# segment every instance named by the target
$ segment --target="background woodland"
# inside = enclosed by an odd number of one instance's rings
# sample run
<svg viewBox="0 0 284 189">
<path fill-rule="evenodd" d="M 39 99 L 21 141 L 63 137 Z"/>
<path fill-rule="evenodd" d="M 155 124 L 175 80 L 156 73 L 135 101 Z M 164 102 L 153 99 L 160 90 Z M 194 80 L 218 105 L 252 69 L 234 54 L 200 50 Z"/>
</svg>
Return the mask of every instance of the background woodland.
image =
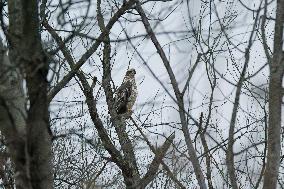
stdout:
<svg viewBox="0 0 284 189">
<path fill-rule="evenodd" d="M 283 161 L 283 83 L 284 65 L 283 42 L 284 0 L 144 0 L 0 0 L 0 179 L 1 189 L 31 189 L 74 188 L 90 189 L 107 188 L 148 188 L 253 189 L 260 188 L 269 189 L 284 188 Z M 125 73 L 128 68 L 136 68 L 136 82 L 138 86 L 138 97 L 131 118 L 125 120 L 115 112 L 114 105 L 114 93 L 121 83 Z"/>
</svg>

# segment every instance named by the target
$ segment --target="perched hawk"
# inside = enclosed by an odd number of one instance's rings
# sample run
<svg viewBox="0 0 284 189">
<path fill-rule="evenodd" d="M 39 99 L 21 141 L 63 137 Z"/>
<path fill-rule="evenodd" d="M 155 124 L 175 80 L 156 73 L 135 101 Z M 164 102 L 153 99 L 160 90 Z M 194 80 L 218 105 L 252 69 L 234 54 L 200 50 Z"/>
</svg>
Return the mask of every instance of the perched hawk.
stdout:
<svg viewBox="0 0 284 189">
<path fill-rule="evenodd" d="M 126 113 L 131 114 L 132 112 L 132 108 L 136 100 L 137 96 L 137 88 L 135 80 L 135 76 L 136 72 L 135 69 L 129 69 L 126 73 L 122 83 L 121 85 L 117 90 L 115 96 L 115 104 L 116 112 L 119 114 L 124 114 Z"/>
</svg>

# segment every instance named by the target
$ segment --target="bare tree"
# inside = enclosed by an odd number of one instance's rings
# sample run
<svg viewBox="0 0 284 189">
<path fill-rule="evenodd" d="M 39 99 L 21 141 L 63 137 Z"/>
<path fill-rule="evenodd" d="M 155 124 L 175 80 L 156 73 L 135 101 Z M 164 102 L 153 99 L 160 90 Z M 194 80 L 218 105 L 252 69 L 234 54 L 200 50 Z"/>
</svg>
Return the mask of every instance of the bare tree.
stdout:
<svg viewBox="0 0 284 189">
<path fill-rule="evenodd" d="M 249 2 L 233 0 L 224 1 L 212 0 L 191 1 L 117 0 L 57 0 L 21 0 L 9 1 L 1 0 L 0 5 L 1 41 L 0 50 L 0 183 L 3 188 L 33 189 L 38 188 L 80 188 L 84 189 L 105 188 L 255 188 L 284 188 L 282 145 L 283 101 L 283 13 L 284 5 L 283 1 L 254 0 Z M 138 99 L 131 115 L 127 117 L 118 114 L 115 109 L 115 94 L 125 71 L 133 66 L 137 71 Z"/>
<path fill-rule="evenodd" d="M 15 166 L 15 184 L 17 188 L 53 188 L 53 178 L 51 162 L 51 137 L 49 131 L 49 120 L 47 94 L 48 82 L 47 84 L 48 63 L 41 44 L 41 40 L 39 31 L 40 27 L 38 18 L 37 1 L 8 1 L 9 15 L 9 30 L 6 37 L 9 41 L 9 58 L 2 50 L 2 60 L 1 64 L 4 68 L 1 77 L 5 81 L 7 77 L 10 82 L 5 82 L 1 94 L 2 120 L 4 121 L 1 125 L 1 133 L 4 135 L 11 153 L 11 158 Z M 27 93 L 24 93 L 23 84 L 23 79 L 25 80 Z M 26 96 L 28 97 L 29 101 L 26 101 Z M 24 106 L 27 105 L 28 109 Z"/>
</svg>

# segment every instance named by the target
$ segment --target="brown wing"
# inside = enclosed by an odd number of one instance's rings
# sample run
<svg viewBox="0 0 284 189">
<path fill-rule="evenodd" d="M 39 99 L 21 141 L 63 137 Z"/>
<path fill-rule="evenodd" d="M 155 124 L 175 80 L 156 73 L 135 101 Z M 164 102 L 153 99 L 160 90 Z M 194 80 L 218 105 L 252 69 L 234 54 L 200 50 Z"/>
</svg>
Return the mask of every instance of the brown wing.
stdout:
<svg viewBox="0 0 284 189">
<path fill-rule="evenodd" d="M 117 89 L 115 99 L 115 107 L 118 114 L 122 114 L 127 112 L 127 104 L 129 100 L 130 95 L 131 97 L 132 83 L 129 81 L 122 83 L 122 85 Z"/>
</svg>

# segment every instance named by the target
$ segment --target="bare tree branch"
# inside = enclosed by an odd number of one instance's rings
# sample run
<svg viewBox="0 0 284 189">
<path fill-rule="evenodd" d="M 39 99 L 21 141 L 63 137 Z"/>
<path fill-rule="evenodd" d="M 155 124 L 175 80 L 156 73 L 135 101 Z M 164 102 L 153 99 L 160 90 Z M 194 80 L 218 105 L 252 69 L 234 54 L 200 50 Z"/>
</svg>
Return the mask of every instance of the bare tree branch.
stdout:
<svg viewBox="0 0 284 189">
<path fill-rule="evenodd" d="M 117 11 L 112 17 L 109 21 L 105 28 L 105 29 L 100 35 L 96 41 L 82 56 L 78 61 L 77 64 L 76 62 L 70 72 L 66 75 L 64 77 L 49 93 L 48 95 L 49 99 L 49 103 L 59 91 L 73 78 L 76 73 L 80 68 L 88 59 L 97 49 L 101 43 L 102 42 L 104 41 L 105 36 L 109 34 L 110 31 L 113 26 L 123 14 L 133 6 L 135 2 L 134 0 L 131 0 L 126 3 L 119 9 Z M 43 21 L 44 26 L 45 26 L 47 21 Z"/>
<path fill-rule="evenodd" d="M 184 134 L 185 139 L 188 150 L 189 155 L 194 168 L 195 174 L 199 184 L 200 188 L 203 189 L 207 188 L 205 182 L 205 181 L 199 162 L 197 158 L 196 152 L 192 143 L 192 142 L 188 129 L 188 125 L 186 119 L 186 117 L 184 111 L 185 110 L 184 106 L 183 97 L 180 91 L 174 74 L 170 64 L 160 44 L 157 39 L 145 14 L 140 2 L 137 0 L 136 3 L 136 9 L 141 17 L 143 23 L 146 30 L 157 50 L 157 51 L 161 58 L 168 73 L 177 101 L 177 102 L 179 109 L 179 113 L 182 126 L 182 130 Z"/>
<path fill-rule="evenodd" d="M 81 71 L 78 71 L 77 74 L 81 82 L 83 87 L 83 91 L 86 97 L 86 101 L 89 109 L 90 115 L 98 132 L 100 137 L 103 142 L 103 144 L 106 149 L 110 154 L 112 156 L 112 160 L 116 163 L 117 163 L 119 167 L 122 166 L 123 168 L 123 159 L 120 153 L 115 147 L 112 143 L 108 135 L 98 114 L 95 101 L 94 102 L 94 97 L 92 93 L 93 90 L 88 83 L 85 77 Z M 62 40 L 52 28 L 52 27 L 45 23 L 45 26 L 48 30 L 52 36 L 60 46 L 62 46 L 61 50 L 67 61 L 72 69 L 75 64 L 74 61 L 71 55 L 68 50 L 65 46 Z"/>
<path fill-rule="evenodd" d="M 162 159 L 161 161 L 161 165 L 162 163 L 163 167 L 166 171 L 168 175 L 181 189 L 185 189 L 187 187 L 184 187 L 180 181 L 176 178 L 170 169 Z M 150 142 L 139 126 L 137 124 L 133 118 L 131 116 L 130 118 L 137 129 L 142 136 L 143 138 L 144 139 L 151 150 L 156 156 L 157 152 L 153 145 Z M 169 138 L 165 139 L 168 140 L 169 140 Z M 170 135 L 173 136 L 175 135 Z"/>
</svg>

